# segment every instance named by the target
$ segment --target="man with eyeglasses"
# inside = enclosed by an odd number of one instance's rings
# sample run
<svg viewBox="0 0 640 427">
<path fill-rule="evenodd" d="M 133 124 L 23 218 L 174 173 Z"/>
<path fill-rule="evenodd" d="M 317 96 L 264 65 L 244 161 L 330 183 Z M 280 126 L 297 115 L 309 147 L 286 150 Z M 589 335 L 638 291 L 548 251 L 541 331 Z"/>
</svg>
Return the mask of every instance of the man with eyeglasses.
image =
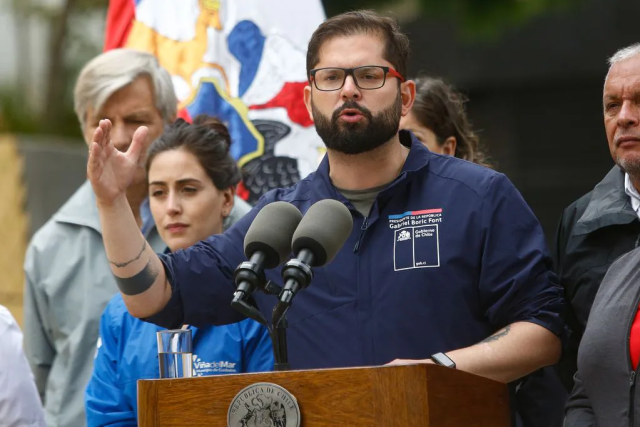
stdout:
<svg viewBox="0 0 640 427">
<path fill-rule="evenodd" d="M 182 324 L 227 323 L 242 319 L 229 305 L 235 288 L 232 278 L 234 268 L 245 260 L 242 241 L 254 217 L 265 205 L 279 200 L 289 202 L 305 213 L 313 203 L 326 198 L 342 201 L 351 211 L 354 225 L 351 235 L 332 263 L 316 269 L 311 287 L 299 293 L 288 315 L 289 361 L 292 369 L 377 365 L 392 363 L 438 363 L 509 383 L 559 359 L 564 325 L 560 316 L 564 302 L 550 264 L 541 227 L 526 203 L 504 175 L 462 160 L 430 153 L 411 133 L 398 130 L 400 118 L 409 112 L 415 96 L 415 83 L 405 79 L 409 42 L 393 20 L 364 10 L 334 16 L 319 27 L 310 40 L 307 56 L 308 83 L 303 98 L 328 151 L 317 171 L 290 188 L 269 192 L 234 228 L 189 250 L 158 256 L 145 243 L 125 205 L 121 189 L 136 163 L 147 130 L 139 128 L 126 155 L 110 149 L 108 138 L 110 124 L 104 120 L 94 134 L 87 171 L 98 199 L 105 244 L 114 275 L 128 285 L 120 288 L 131 315 L 171 328 Z M 255 293 L 255 303 L 263 313 L 271 312 L 275 299 L 270 295 Z M 267 271 L 267 278 L 280 284 L 280 268 Z"/>
</svg>

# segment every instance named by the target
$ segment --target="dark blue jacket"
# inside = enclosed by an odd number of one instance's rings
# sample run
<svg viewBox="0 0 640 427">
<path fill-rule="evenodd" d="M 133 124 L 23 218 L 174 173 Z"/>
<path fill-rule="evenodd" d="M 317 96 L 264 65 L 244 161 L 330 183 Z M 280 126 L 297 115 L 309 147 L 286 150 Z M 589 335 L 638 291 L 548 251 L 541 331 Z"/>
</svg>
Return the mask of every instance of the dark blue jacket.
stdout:
<svg viewBox="0 0 640 427">
<path fill-rule="evenodd" d="M 229 323 L 243 318 L 230 307 L 234 287 L 232 277 L 235 267 L 245 259 L 242 239 L 261 206 L 279 200 L 290 202 L 304 213 L 314 202 L 329 198 L 340 200 L 351 210 L 355 226 L 348 240 L 331 264 L 316 270 L 312 284 L 297 295 L 288 315 L 289 362 L 294 369 L 381 365 L 397 358 L 424 359 L 437 352 L 445 352 L 473 345 L 507 325 L 519 321 L 536 323 L 559 335 L 563 332 L 564 325 L 560 315 L 563 309 L 562 292 L 552 271 L 543 233 L 538 221 L 518 192 L 505 176 L 492 170 L 456 158 L 433 154 L 407 132 L 401 132 L 401 141 L 410 151 L 401 173 L 377 198 L 366 219 L 333 187 L 329 177 L 329 165 L 326 157 L 317 171 L 290 188 L 271 191 L 265 195 L 254 209 L 224 234 L 215 236 L 187 250 L 160 256 L 174 292 L 165 309 L 148 320 L 171 328 L 182 324 Z M 255 299 L 262 312 L 268 315 L 277 300 L 272 296 L 256 292 Z M 268 278 L 282 284 L 278 268 L 268 272 Z"/>
<path fill-rule="evenodd" d="M 159 377 L 159 367 L 156 334 L 161 328 L 132 317 L 127 311 L 121 295 L 117 294 L 108 304 L 101 318 L 100 333 L 93 372 L 85 393 L 87 426 L 112 426 L 125 427 L 137 425 L 137 381 L 141 379 L 154 379 Z M 233 373 L 269 371 L 273 369 L 273 356 L 271 342 L 266 328 L 252 320 L 247 319 L 242 322 L 226 326 L 210 326 L 199 329 L 192 327 L 193 363 L 193 376 L 219 375 Z"/>
</svg>

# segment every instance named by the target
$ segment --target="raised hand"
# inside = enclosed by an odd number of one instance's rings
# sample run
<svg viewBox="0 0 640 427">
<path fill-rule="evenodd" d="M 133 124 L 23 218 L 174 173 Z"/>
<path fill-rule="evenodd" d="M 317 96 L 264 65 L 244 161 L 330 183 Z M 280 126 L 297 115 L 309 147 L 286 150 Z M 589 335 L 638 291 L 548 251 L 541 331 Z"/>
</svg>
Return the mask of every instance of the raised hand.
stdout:
<svg viewBox="0 0 640 427">
<path fill-rule="evenodd" d="M 111 142 L 110 135 L 112 125 L 109 120 L 101 120 L 94 133 L 92 141 L 89 146 L 89 156 L 87 168 L 87 174 L 97 198 L 98 203 L 105 204 L 110 204 L 120 196 L 125 195 L 127 189 L 132 182 L 138 168 L 143 166 L 140 163 L 141 152 L 148 134 L 148 129 L 143 126 L 138 128 L 134 134 L 132 141 L 126 153 L 119 152 Z"/>
</svg>

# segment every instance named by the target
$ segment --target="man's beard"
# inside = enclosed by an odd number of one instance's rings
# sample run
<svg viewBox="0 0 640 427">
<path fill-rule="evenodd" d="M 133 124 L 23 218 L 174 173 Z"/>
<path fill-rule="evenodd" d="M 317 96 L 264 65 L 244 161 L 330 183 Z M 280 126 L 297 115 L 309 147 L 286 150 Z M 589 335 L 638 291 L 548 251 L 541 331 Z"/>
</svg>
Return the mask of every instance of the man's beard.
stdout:
<svg viewBox="0 0 640 427">
<path fill-rule="evenodd" d="M 399 90 L 398 95 L 392 104 L 374 117 L 370 110 L 357 104 L 354 100 L 347 101 L 333 113 L 331 120 L 318 111 L 312 100 L 312 113 L 317 132 L 328 149 L 351 155 L 363 153 L 376 149 L 390 140 L 397 134 L 401 116 L 402 100 Z M 357 109 L 364 118 L 353 124 L 340 119 L 340 113 L 346 109 Z"/>
</svg>

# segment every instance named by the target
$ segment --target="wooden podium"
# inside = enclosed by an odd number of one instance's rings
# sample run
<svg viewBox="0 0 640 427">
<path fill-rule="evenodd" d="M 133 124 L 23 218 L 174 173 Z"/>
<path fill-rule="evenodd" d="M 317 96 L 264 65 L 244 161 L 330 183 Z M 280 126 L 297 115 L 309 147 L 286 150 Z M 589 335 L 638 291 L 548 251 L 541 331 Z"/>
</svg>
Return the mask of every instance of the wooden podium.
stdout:
<svg viewBox="0 0 640 427">
<path fill-rule="evenodd" d="M 414 365 L 276 372 L 213 376 L 184 379 L 138 380 L 138 405 L 139 427 L 192 426 L 227 427 L 227 417 L 230 405 L 241 390 L 256 383 L 272 383 L 284 388 L 294 396 L 300 408 L 300 427 L 510 427 L 509 393 L 505 384 L 453 369 L 429 364 Z M 253 422 L 245 425 L 274 425 Z M 238 422 L 233 427 L 245 427 Z"/>
</svg>

